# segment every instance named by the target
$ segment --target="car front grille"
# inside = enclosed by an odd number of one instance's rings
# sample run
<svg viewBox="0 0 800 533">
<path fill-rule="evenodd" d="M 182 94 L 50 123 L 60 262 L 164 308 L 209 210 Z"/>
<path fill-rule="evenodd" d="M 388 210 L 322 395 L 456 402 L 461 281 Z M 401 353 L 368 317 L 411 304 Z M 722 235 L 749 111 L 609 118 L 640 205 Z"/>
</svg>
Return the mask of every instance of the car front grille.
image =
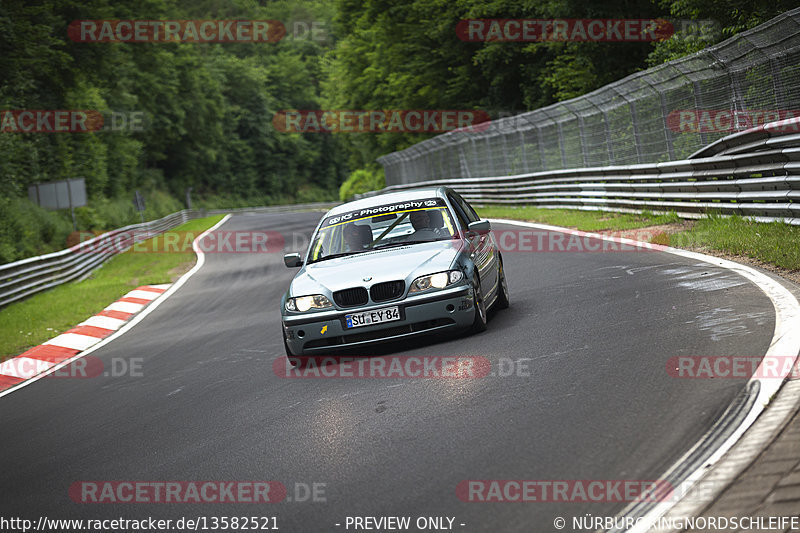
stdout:
<svg viewBox="0 0 800 533">
<path fill-rule="evenodd" d="M 336 304 L 342 307 L 353 307 L 367 304 L 368 300 L 367 290 L 362 287 L 355 287 L 334 292 L 333 297 Z"/>
<path fill-rule="evenodd" d="M 380 283 L 373 285 L 370 289 L 370 296 L 374 303 L 386 301 L 398 298 L 403 295 L 405 288 L 404 281 L 400 280 L 398 281 L 393 281 Z"/>
</svg>

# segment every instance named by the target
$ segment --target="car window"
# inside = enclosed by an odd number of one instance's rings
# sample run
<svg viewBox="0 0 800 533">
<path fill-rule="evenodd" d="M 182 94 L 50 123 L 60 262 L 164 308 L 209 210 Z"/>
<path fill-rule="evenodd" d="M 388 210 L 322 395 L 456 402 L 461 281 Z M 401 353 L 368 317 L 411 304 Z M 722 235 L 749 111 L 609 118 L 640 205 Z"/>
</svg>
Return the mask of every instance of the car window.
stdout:
<svg viewBox="0 0 800 533">
<path fill-rule="evenodd" d="M 480 218 L 471 206 L 459 194 L 454 192 L 452 195 L 456 200 L 466 214 L 467 217 L 470 222 L 474 222 L 480 220 Z"/>
<path fill-rule="evenodd" d="M 456 226 L 442 198 L 432 198 L 388 205 L 365 208 L 329 217 L 323 220 L 318 231 L 312 240 L 309 257 L 309 263 L 335 257 L 350 255 L 393 246 L 400 246 L 451 239 L 457 235 Z"/>
<path fill-rule="evenodd" d="M 453 195 L 448 195 L 454 209 L 456 215 L 461 225 L 465 231 L 468 227 L 469 219 L 460 203 L 455 199 Z"/>
</svg>

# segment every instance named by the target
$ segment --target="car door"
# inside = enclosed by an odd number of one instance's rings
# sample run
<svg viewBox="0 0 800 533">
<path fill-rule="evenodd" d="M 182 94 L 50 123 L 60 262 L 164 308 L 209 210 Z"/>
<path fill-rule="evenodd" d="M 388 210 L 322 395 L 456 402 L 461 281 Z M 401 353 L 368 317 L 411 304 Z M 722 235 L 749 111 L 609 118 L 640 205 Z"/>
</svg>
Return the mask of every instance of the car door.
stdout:
<svg viewBox="0 0 800 533">
<path fill-rule="evenodd" d="M 483 234 L 467 235 L 471 243 L 471 257 L 477 268 L 479 273 L 483 295 L 488 304 L 495 298 L 489 299 L 490 295 L 496 294 L 498 278 L 497 248 L 490 231 Z M 469 223 L 480 220 L 473 208 L 455 192 L 449 192 L 448 197 L 462 225 L 466 229 Z"/>
</svg>

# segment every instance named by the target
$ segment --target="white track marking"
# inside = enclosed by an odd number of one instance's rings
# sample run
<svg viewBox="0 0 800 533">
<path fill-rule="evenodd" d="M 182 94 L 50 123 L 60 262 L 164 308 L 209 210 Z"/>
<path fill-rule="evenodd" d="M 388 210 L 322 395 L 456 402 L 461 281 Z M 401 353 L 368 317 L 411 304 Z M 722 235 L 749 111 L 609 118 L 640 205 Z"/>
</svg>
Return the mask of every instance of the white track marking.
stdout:
<svg viewBox="0 0 800 533">
<path fill-rule="evenodd" d="M 120 319 L 99 315 L 94 315 L 78 325 L 83 325 L 92 326 L 115 331 L 124 325 L 125 321 Z"/>
<path fill-rule="evenodd" d="M 140 290 L 136 290 L 132 290 L 123 297 L 139 298 L 140 299 L 152 300 L 158 297 L 161 293 L 153 291 L 144 290 Z"/>
<path fill-rule="evenodd" d="M 47 345 L 51 345 L 82 351 L 92 346 L 100 341 L 100 338 L 91 336 L 73 333 L 64 333 L 53 338 L 42 344 Z"/>
<path fill-rule="evenodd" d="M 27 357 L 15 357 L 0 364 L 0 374 L 23 379 L 28 379 L 56 365 L 56 363 L 46 361 Z"/>
<path fill-rule="evenodd" d="M 145 306 L 143 304 L 128 302 L 115 301 L 115 302 L 106 307 L 105 310 L 114 311 L 119 311 L 127 313 L 137 313 L 142 310 Z"/>
</svg>

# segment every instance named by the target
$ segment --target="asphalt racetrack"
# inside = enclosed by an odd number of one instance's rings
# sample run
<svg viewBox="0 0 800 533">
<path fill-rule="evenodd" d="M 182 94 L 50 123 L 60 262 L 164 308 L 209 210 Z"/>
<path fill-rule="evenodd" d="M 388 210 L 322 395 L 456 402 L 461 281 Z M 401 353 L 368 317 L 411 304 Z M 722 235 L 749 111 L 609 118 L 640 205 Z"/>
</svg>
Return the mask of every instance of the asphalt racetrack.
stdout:
<svg viewBox="0 0 800 533">
<path fill-rule="evenodd" d="M 506 252 L 504 256 L 512 307 L 492 314 L 487 332 L 462 337 L 422 340 L 362 352 L 379 356 L 483 356 L 490 360 L 494 375 L 473 379 L 287 379 L 274 374 L 273 362 L 283 355 L 278 302 L 296 270 L 284 268 L 281 253 L 206 254 L 206 264 L 174 294 L 126 334 L 91 354 L 106 361 L 135 359 L 142 372 L 130 375 L 75 379 L 43 379 L 0 399 L 3 452 L 1 515 L 28 518 L 87 518 L 273 517 L 281 532 L 354 531 L 346 517 L 384 516 L 437 517 L 451 517 L 456 531 L 552 531 L 555 517 L 614 515 L 627 504 L 619 501 L 462 502 L 455 489 L 466 480 L 656 480 L 704 434 L 743 388 L 744 379 L 677 379 L 666 371 L 670 356 L 762 356 L 768 348 L 774 327 L 773 305 L 755 285 L 728 270 L 661 252 Z M 280 481 L 289 497 L 278 503 L 75 503 L 69 487 L 86 480 L 133 481 Z M 274 230 L 288 236 L 311 235 L 320 213 L 234 215 L 221 229 L 229 231 Z M 306 489 L 317 485 L 317 498 L 309 498 Z"/>
</svg>

